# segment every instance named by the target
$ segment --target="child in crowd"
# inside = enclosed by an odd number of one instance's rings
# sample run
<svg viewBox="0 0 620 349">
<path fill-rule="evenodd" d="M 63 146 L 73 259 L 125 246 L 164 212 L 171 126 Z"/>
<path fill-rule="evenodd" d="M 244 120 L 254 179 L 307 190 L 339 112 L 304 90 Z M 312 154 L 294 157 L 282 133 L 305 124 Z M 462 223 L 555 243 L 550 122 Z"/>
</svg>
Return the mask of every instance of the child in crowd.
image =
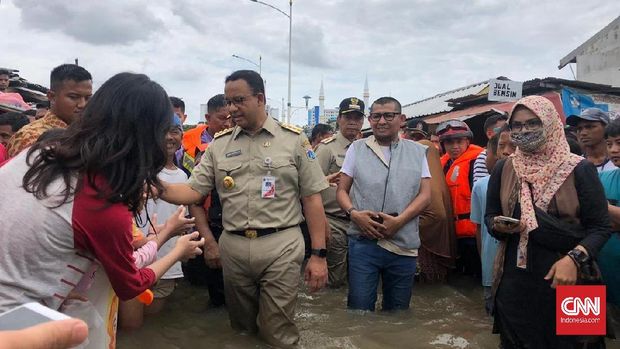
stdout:
<svg viewBox="0 0 620 349">
<path fill-rule="evenodd" d="M 482 277 L 482 283 L 484 290 L 485 309 L 490 316 L 493 309 L 492 291 L 494 262 L 499 242 L 489 234 L 485 223 L 483 223 L 485 214 L 487 190 L 490 176 L 482 178 L 475 182 L 472 193 L 471 212 L 471 220 L 477 225 L 476 238 L 479 252 L 481 257 Z M 516 150 L 510 139 L 510 132 L 507 126 L 503 126 L 488 142 L 487 149 L 486 165 L 489 173 L 491 173 L 497 161 L 507 157 Z"/>
<path fill-rule="evenodd" d="M 609 158 L 617 168 L 609 171 L 604 171 L 599 174 L 608 202 L 608 207 L 612 228 L 612 234 L 607 242 L 600 251 L 597 259 L 605 283 L 607 287 L 607 298 L 608 308 L 610 312 L 610 318 L 614 327 L 617 336 L 620 332 L 620 221 L 620 119 L 615 119 L 606 127 L 605 134 L 607 151 Z"/>
<path fill-rule="evenodd" d="M 183 275 L 180 260 L 170 268 L 152 288 L 154 302 L 146 307 L 136 299 L 131 300 L 121 305 L 121 315 L 119 320 L 122 329 L 134 329 L 142 326 L 144 314 L 155 314 L 161 311 L 165 303 L 165 299 L 171 295 L 176 286 L 176 281 L 184 276 Z M 165 166 L 158 175 L 159 179 L 171 183 L 184 183 L 187 179 L 187 175 L 175 165 L 175 153 L 180 148 L 183 134 L 180 118 L 174 114 L 172 126 L 166 135 L 166 150 L 167 158 Z M 158 218 L 166 220 L 166 224 L 171 225 L 178 223 L 182 229 L 192 228 L 194 219 L 184 219 L 186 210 L 183 206 L 178 206 L 159 200 L 149 199 L 146 203 L 146 211 Z M 172 250 L 178 238 L 177 236 L 172 236 L 169 240 L 160 245 L 157 257 L 162 258 Z M 152 228 L 148 225 L 142 228 L 144 235 L 148 237 L 152 234 L 148 231 Z M 146 220 L 145 211 L 142 211 L 142 220 Z"/>
</svg>

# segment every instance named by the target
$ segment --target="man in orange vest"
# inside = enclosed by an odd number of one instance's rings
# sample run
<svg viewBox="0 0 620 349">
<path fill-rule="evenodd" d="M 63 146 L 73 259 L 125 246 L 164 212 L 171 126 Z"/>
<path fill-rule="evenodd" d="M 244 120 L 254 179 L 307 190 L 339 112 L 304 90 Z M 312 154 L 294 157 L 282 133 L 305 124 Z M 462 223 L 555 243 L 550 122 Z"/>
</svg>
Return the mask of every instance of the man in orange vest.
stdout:
<svg viewBox="0 0 620 349">
<path fill-rule="evenodd" d="M 176 154 L 180 165 L 186 170 L 191 172 L 196 163 L 196 153 L 205 150 L 205 145 L 210 143 L 213 139 L 215 134 L 231 126 L 228 112 L 224 100 L 224 94 L 218 94 L 211 98 L 207 104 L 206 124 L 199 124 L 194 128 L 184 132 L 182 144 L 182 154 Z"/>
<path fill-rule="evenodd" d="M 465 274 L 479 276 L 481 275 L 481 266 L 475 238 L 476 226 L 470 219 L 471 197 L 471 190 L 473 186 L 473 178 L 474 162 L 483 149 L 476 145 L 470 144 L 473 134 L 468 125 L 464 122 L 455 119 L 441 123 L 436 130 L 441 146 L 445 153 L 441 158 L 441 164 L 443 168 L 452 201 L 453 210 L 459 258 L 457 262 L 457 269 Z"/>
</svg>

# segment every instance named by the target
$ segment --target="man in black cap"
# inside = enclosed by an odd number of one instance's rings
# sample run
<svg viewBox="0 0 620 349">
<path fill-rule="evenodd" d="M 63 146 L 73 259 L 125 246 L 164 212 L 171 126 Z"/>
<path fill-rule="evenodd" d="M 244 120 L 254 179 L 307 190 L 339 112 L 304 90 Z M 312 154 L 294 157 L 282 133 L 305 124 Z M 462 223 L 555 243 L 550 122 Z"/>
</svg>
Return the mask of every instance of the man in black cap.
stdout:
<svg viewBox="0 0 620 349">
<path fill-rule="evenodd" d="M 316 156 L 325 176 L 327 176 L 331 183 L 337 183 L 341 168 L 349 145 L 355 140 L 363 125 L 365 105 L 361 99 L 353 97 L 344 99 L 340 104 L 337 120 L 338 131 L 335 135 L 320 142 L 316 149 Z M 336 187 L 330 184 L 330 187 L 322 192 L 323 203 L 331 231 L 331 235 L 327 245 L 328 285 L 335 288 L 345 285 L 347 278 L 347 251 L 348 243 L 346 231 L 349 224 L 349 217 L 340 207 L 336 200 Z"/>
<path fill-rule="evenodd" d="M 617 168 L 609 158 L 607 152 L 605 137 L 605 127 L 609 124 L 610 119 L 607 113 L 597 108 L 589 108 L 582 111 L 580 115 L 570 115 L 566 120 L 567 124 L 577 128 L 577 136 L 582 148 L 584 152 L 583 156 L 597 167 L 599 173 L 605 171 L 612 170 Z"/>
<path fill-rule="evenodd" d="M 429 126 L 425 121 L 417 119 L 412 119 L 407 122 L 404 129 L 404 138 L 414 141 L 420 141 L 425 139 L 428 140 L 429 138 Z"/>
</svg>

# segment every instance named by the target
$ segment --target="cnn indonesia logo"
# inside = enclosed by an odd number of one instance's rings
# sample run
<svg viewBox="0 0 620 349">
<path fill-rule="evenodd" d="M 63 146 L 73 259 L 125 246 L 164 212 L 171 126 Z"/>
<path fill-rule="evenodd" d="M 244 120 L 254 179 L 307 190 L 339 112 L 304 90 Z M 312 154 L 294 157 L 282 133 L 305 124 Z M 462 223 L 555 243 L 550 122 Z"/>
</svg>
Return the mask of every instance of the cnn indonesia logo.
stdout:
<svg viewBox="0 0 620 349">
<path fill-rule="evenodd" d="M 559 286 L 556 290 L 556 335 L 606 335 L 606 289 L 604 285 L 589 286 L 579 285 L 577 286 Z"/>
</svg>

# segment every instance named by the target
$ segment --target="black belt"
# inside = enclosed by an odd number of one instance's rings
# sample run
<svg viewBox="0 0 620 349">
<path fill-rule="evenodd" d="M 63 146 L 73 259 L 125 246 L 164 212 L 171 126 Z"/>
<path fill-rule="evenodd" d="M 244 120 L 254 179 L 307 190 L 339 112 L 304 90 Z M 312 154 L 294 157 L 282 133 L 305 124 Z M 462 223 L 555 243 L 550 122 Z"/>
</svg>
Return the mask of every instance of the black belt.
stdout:
<svg viewBox="0 0 620 349">
<path fill-rule="evenodd" d="M 229 231 L 229 233 L 245 237 L 249 239 L 253 239 L 271 234 L 277 232 L 289 229 L 299 225 L 293 225 L 288 227 L 278 228 L 274 228 L 254 229 L 250 229 L 234 231 Z"/>
<path fill-rule="evenodd" d="M 455 220 L 463 220 L 470 219 L 470 213 L 466 213 L 464 214 L 460 214 L 455 217 Z"/>
</svg>

